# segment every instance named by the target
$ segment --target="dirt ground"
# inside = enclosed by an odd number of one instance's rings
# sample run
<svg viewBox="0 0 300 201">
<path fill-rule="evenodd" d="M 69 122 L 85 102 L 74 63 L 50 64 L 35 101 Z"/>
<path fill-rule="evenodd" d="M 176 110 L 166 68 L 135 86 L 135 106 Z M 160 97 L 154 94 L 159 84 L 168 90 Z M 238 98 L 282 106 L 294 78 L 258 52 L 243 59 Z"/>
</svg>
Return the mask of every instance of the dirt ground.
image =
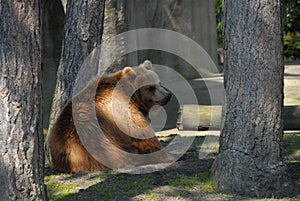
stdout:
<svg viewBox="0 0 300 201">
<path fill-rule="evenodd" d="M 191 147 L 182 158 L 167 168 L 148 174 L 134 174 L 122 173 L 115 171 L 104 171 L 82 172 L 72 175 L 59 173 L 54 171 L 47 167 L 45 180 L 48 187 L 48 192 L 53 200 L 76 201 L 121 201 L 132 200 L 163 201 L 167 200 L 172 201 L 176 200 L 183 201 L 237 201 L 241 200 L 250 201 L 274 201 L 278 199 L 272 198 L 258 199 L 241 196 L 224 194 L 215 190 L 213 184 L 209 177 L 210 168 L 216 155 L 216 152 L 211 153 L 206 157 L 200 160 L 198 156 L 199 145 L 203 143 L 204 137 L 198 136 Z M 295 181 L 300 185 L 300 133 L 298 134 L 288 134 L 289 138 L 285 139 L 284 150 L 285 159 L 288 161 L 288 168 L 291 179 Z M 300 201 L 300 193 L 294 193 L 293 197 L 280 199 L 280 201 Z M 160 139 L 164 142 L 166 135 Z M 171 140 L 168 137 L 167 141 Z"/>
</svg>

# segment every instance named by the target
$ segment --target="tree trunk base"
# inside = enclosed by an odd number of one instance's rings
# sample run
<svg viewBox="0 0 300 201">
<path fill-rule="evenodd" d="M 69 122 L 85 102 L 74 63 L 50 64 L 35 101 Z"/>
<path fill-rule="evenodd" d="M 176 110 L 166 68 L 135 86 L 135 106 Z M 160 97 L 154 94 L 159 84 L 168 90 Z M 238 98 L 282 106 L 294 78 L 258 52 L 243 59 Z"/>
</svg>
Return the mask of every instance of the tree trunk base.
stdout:
<svg viewBox="0 0 300 201">
<path fill-rule="evenodd" d="M 216 188 L 226 193 L 232 193 L 241 195 L 245 195 L 253 197 L 275 197 L 292 196 L 297 193 L 298 189 L 295 183 L 288 178 L 286 165 L 282 162 L 280 162 L 276 165 L 271 165 L 267 167 L 260 168 L 256 166 L 255 159 L 250 155 L 245 155 L 245 153 L 233 150 L 226 150 L 218 155 L 218 156 L 214 162 L 211 171 L 211 176 L 215 183 Z"/>
</svg>

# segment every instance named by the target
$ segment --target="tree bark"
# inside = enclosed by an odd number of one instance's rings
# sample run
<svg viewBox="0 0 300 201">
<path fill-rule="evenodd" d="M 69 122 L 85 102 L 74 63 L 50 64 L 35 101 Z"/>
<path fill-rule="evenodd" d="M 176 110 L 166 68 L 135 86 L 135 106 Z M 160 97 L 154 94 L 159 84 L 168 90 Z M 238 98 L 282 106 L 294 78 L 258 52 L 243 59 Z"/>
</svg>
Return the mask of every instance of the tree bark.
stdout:
<svg viewBox="0 0 300 201">
<path fill-rule="evenodd" d="M 128 2 L 123 0 L 106 0 L 105 5 L 104 21 L 102 41 L 106 41 L 111 38 L 116 36 L 126 31 L 128 31 L 127 18 L 126 10 Z M 126 48 L 124 44 L 127 41 L 114 41 L 109 44 L 109 48 L 106 48 L 105 54 L 109 61 L 113 58 L 115 60 L 111 65 L 105 59 L 107 58 L 101 58 L 102 62 L 104 67 L 108 65 L 106 72 L 112 73 L 122 69 L 128 64 L 126 57 L 126 55 L 122 57 L 118 57 L 117 53 L 118 49 L 122 49 Z"/>
<path fill-rule="evenodd" d="M 65 33 L 63 45 L 62 56 L 57 75 L 57 82 L 51 111 L 49 127 L 49 132 L 55 120 L 59 114 L 62 108 L 71 97 L 74 83 L 78 72 L 84 60 L 91 52 L 95 48 L 100 44 L 103 30 L 104 6 L 104 0 L 89 0 L 87 1 L 81 0 L 79 1 L 68 1 L 67 6 L 65 29 L 64 27 Z"/>
<path fill-rule="evenodd" d="M 0 106 L 1 110 L 0 117 L 0 150 L 1 154 L 0 159 L 0 194 L 1 200 L 47 200 L 47 196 L 44 184 L 44 156 L 43 145 L 44 139 L 42 130 L 41 101 L 41 38 L 41 1 L 37 0 L 24 1 L 26 0 L 11 1 L 3 0 L 0 6 Z"/>
<path fill-rule="evenodd" d="M 42 83 L 45 83 L 42 88 L 43 96 L 43 103 L 42 101 L 43 109 L 43 128 L 48 128 L 49 124 L 49 120 L 54 92 L 56 83 L 57 70 L 59 65 L 60 59 L 61 54 L 64 24 L 65 15 L 64 10 L 62 4 L 60 0 L 42 0 L 43 4 L 43 12 L 42 35 L 42 65 L 43 79 Z"/>
<path fill-rule="evenodd" d="M 222 129 L 220 141 L 220 153 L 212 166 L 212 176 L 218 189 L 228 193 L 236 193 L 259 197 L 279 196 L 291 193 L 287 189 L 291 187 L 281 153 L 283 130 L 283 76 L 284 72 L 283 57 L 283 0 L 263 0 L 238 2 L 234 0 L 225 0 L 223 14 L 223 32 L 225 61 L 224 66 L 224 84 L 225 90 L 224 117 L 224 125 Z"/>
</svg>

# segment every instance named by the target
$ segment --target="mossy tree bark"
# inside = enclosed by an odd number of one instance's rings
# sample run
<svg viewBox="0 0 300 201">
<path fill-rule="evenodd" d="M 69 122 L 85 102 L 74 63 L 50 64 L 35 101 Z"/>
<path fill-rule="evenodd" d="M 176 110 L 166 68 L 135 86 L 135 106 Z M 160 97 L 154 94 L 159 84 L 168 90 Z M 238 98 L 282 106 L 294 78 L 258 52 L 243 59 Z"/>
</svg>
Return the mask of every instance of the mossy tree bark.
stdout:
<svg viewBox="0 0 300 201">
<path fill-rule="evenodd" d="M 78 1 L 68 1 L 65 22 L 64 32 L 65 32 L 63 44 L 62 55 L 60 64 L 58 68 L 57 81 L 50 118 L 49 129 L 51 129 L 52 125 L 59 114 L 62 108 L 71 97 L 74 84 L 77 74 L 84 61 L 94 48 L 100 45 L 102 36 L 103 29 L 104 9 L 104 0 L 82 0 Z"/>
<path fill-rule="evenodd" d="M 42 129 L 41 102 L 42 95 L 41 88 L 41 0 L 25 0 L 11 1 L 3 0 L 0 6 L 0 106 L 1 110 L 0 115 L 0 149 L 1 153 L 0 160 L 0 194 L 1 200 L 47 200 L 47 196 L 44 183 L 44 156 L 43 145 L 44 141 Z"/>
<path fill-rule="evenodd" d="M 225 61 L 224 66 L 224 77 L 225 95 L 224 114 L 225 118 L 220 140 L 220 152 L 212 167 L 212 176 L 218 189 L 228 193 L 236 193 L 259 197 L 279 196 L 290 193 L 288 189 L 290 185 L 281 153 L 283 130 L 283 76 L 284 72 L 283 57 L 283 0 L 263 0 L 238 2 L 234 0 L 225 0 L 223 11 L 223 32 Z"/>
</svg>

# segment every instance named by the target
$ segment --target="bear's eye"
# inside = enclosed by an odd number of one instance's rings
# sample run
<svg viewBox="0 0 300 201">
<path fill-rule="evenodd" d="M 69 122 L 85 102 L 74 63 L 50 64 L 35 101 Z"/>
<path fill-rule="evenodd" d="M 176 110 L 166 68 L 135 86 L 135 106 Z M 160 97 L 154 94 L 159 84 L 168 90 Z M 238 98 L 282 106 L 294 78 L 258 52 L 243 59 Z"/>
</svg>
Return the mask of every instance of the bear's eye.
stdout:
<svg viewBox="0 0 300 201">
<path fill-rule="evenodd" d="M 148 87 L 148 90 L 151 92 L 153 92 L 157 89 L 153 86 L 149 86 L 151 87 Z"/>
</svg>

